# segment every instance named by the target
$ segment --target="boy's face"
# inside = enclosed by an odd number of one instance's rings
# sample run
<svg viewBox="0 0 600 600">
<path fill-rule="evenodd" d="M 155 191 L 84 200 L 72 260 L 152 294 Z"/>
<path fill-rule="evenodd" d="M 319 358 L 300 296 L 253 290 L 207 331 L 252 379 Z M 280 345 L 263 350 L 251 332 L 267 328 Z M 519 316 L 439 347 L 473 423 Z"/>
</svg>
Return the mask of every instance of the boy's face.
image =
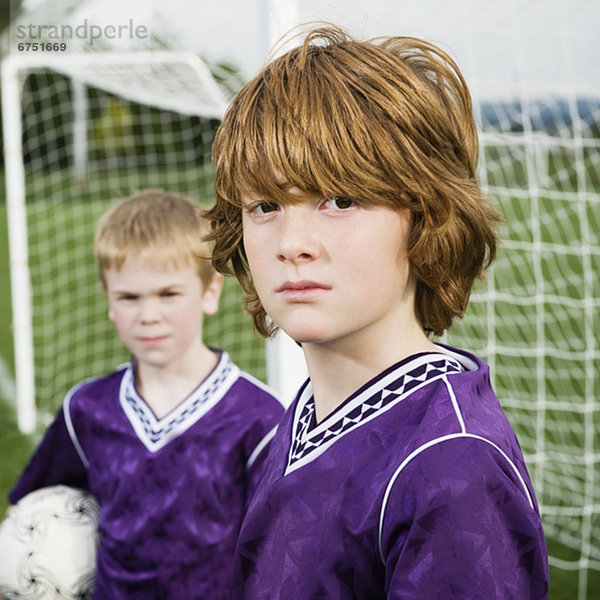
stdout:
<svg viewBox="0 0 600 600">
<path fill-rule="evenodd" d="M 176 366 L 178 362 L 194 357 L 202 344 L 202 332 L 203 314 L 212 314 L 217 311 L 222 281 L 222 277 L 216 276 L 206 288 L 197 274 L 196 266 L 190 263 L 179 265 L 153 263 L 138 258 L 128 258 L 120 270 L 110 269 L 104 272 L 105 285 L 109 307 L 109 317 L 115 324 L 123 342 L 140 363 L 157 368 L 167 368 Z"/>
<path fill-rule="evenodd" d="M 392 335 L 397 336 L 418 326 L 414 313 L 414 280 L 410 274 L 407 253 L 410 219 L 408 212 L 375 205 L 359 204 L 342 197 L 327 199 L 303 196 L 298 204 L 279 204 L 248 197 L 244 199 L 243 218 L 244 247 L 255 287 L 263 306 L 273 321 L 298 342 L 325 344 L 342 342 L 369 351 L 369 346 Z"/>
</svg>

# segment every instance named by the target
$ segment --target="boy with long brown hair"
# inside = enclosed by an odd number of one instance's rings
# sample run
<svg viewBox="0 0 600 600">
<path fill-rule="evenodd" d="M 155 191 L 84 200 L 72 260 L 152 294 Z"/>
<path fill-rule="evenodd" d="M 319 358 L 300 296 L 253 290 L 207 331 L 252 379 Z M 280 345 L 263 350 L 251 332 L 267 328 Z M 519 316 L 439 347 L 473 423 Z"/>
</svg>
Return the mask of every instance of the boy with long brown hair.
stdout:
<svg viewBox="0 0 600 600">
<path fill-rule="evenodd" d="M 475 355 L 431 341 L 464 314 L 473 283 L 494 260 L 497 242 L 494 227 L 498 217 L 482 193 L 475 175 L 478 145 L 468 89 L 454 61 L 435 45 L 409 37 L 359 42 L 333 26 L 310 31 L 303 43 L 270 63 L 242 89 L 229 108 L 214 144 L 217 201 L 210 213 L 215 243 L 213 261 L 218 271 L 235 273 L 246 292 L 246 305 L 259 331 L 267 337 L 280 327 L 303 347 L 310 376 L 286 413 L 271 446 L 264 477 L 245 517 L 237 548 L 234 599 L 434 599 L 545 598 L 547 593 L 547 557 L 538 507 L 518 442 L 490 386 L 488 367 Z"/>
</svg>

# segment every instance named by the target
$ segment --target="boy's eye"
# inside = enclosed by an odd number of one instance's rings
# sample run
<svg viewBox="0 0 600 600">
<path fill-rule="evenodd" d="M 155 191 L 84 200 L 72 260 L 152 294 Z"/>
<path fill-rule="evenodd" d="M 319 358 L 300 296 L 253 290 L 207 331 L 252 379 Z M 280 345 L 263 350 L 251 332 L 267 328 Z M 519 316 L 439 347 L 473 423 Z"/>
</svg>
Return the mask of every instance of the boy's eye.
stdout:
<svg viewBox="0 0 600 600">
<path fill-rule="evenodd" d="M 138 299 L 138 296 L 137 296 L 133 294 L 123 294 L 119 296 L 118 299 L 128 301 L 133 301 Z"/>
<path fill-rule="evenodd" d="M 165 291 L 161 291 L 160 296 L 165 297 L 172 297 L 178 295 L 178 292 L 177 292 L 170 290 L 163 290 Z"/>
<path fill-rule="evenodd" d="M 333 196 L 335 197 L 328 198 L 325 203 L 328 208 L 342 209 L 346 209 L 350 208 L 355 205 L 355 202 L 351 199 L 347 197 L 341 196 Z"/>
<path fill-rule="evenodd" d="M 279 205 L 275 203 L 271 202 L 262 202 L 257 204 L 250 208 L 250 212 L 258 215 L 262 215 L 279 210 Z"/>
</svg>

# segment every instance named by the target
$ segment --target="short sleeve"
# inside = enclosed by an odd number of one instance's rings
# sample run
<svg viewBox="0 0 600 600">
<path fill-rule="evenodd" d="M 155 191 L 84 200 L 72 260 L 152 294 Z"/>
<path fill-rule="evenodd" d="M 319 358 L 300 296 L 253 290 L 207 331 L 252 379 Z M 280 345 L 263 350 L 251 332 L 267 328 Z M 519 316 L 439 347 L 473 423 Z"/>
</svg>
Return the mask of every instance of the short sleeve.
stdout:
<svg viewBox="0 0 600 600">
<path fill-rule="evenodd" d="M 269 388 L 248 374 L 244 373 L 242 380 L 246 390 L 243 405 L 243 419 L 246 429 L 243 442 L 244 447 L 245 463 L 246 509 L 255 492 L 264 470 L 264 466 L 271 440 L 274 436 L 277 426 L 284 414 L 284 409 L 282 404 Z"/>
<path fill-rule="evenodd" d="M 535 600 L 547 598 L 548 580 L 547 555 L 541 522 L 530 493 L 513 465 L 499 449 L 482 438 L 458 437 L 435 444 L 418 454 L 401 470 L 391 486 L 381 521 L 381 548 L 386 570 L 387 598 L 397 600 L 442 598 L 459 600 L 500 598 L 504 599 Z"/>
<path fill-rule="evenodd" d="M 250 456 L 246 465 L 246 486 L 247 506 L 253 496 L 262 477 L 270 443 L 276 431 L 277 427 L 275 424 L 269 431 L 265 433 L 255 446 Z"/>
<path fill-rule="evenodd" d="M 82 462 L 69 434 L 65 419 L 64 411 L 61 409 L 57 414 L 53 422 L 47 430 L 14 488 L 9 494 L 9 502 L 14 505 L 23 497 L 34 490 L 44 487 L 60 484 L 84 489 L 88 489 L 87 469 Z"/>
</svg>

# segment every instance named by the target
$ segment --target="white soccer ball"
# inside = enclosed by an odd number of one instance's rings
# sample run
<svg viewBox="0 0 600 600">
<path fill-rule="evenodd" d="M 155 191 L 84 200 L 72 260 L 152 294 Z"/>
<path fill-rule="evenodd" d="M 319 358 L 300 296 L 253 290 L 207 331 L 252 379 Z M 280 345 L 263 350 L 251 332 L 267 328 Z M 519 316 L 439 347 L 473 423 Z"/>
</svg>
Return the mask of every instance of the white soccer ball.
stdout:
<svg viewBox="0 0 600 600">
<path fill-rule="evenodd" d="M 19 599 L 38 600 L 91 598 L 95 574 L 96 551 L 98 535 L 98 506 L 94 498 L 88 493 L 64 486 L 56 486 L 40 489 L 22 498 L 11 510 L 0 526 L 0 592 L 6 600 Z"/>
</svg>

